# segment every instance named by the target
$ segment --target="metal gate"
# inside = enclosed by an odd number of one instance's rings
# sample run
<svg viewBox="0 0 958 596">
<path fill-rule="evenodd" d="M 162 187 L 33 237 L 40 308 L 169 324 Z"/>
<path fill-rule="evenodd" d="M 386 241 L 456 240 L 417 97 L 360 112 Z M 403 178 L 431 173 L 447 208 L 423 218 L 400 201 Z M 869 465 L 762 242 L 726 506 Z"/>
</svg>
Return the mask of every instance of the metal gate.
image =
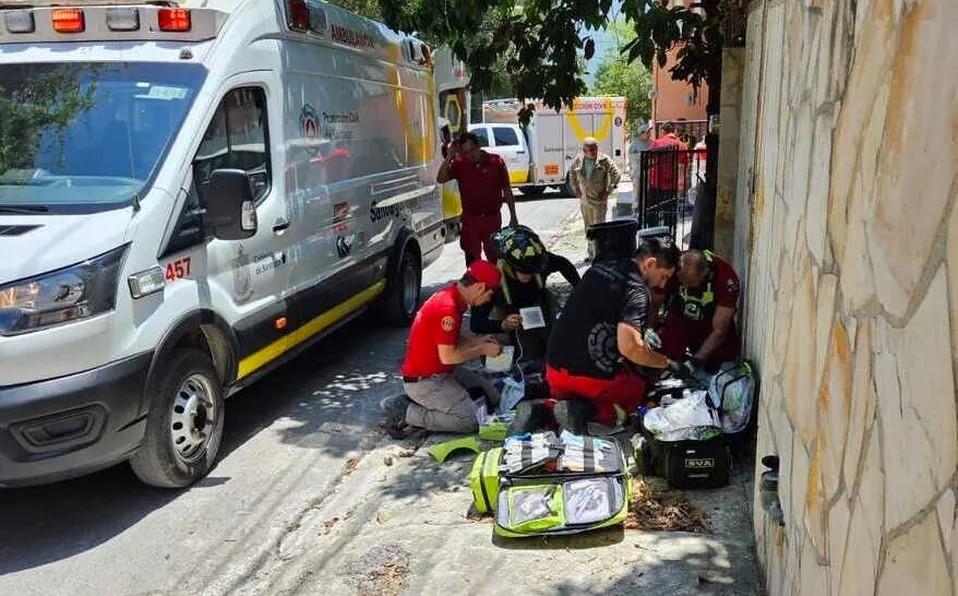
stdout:
<svg viewBox="0 0 958 596">
<path fill-rule="evenodd" d="M 678 246 L 687 247 L 687 237 L 691 231 L 693 211 L 697 195 L 704 190 L 706 166 L 706 150 L 702 149 L 687 150 L 666 150 L 646 151 L 641 153 L 639 172 L 633 183 L 636 188 L 636 215 L 641 228 L 667 226 Z"/>
</svg>

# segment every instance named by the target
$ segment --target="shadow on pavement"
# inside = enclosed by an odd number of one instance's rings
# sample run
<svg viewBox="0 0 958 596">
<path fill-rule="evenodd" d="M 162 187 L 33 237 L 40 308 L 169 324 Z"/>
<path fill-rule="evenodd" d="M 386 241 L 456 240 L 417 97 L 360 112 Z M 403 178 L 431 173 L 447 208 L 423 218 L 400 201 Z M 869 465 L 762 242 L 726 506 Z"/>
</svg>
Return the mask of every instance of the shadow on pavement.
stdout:
<svg viewBox="0 0 958 596">
<path fill-rule="evenodd" d="M 743 596 L 756 593 L 754 579 L 747 570 L 729 561 L 730 553 L 718 544 L 705 540 L 677 549 L 667 543 L 675 541 L 674 536 L 652 534 L 648 540 L 636 546 L 641 562 L 628 564 L 617 570 L 609 569 L 606 576 L 613 580 L 611 585 L 603 580 L 598 587 L 585 582 L 568 580 L 546 587 L 548 593 L 564 596 L 633 595 L 648 590 L 667 595 L 705 594 Z"/>
<path fill-rule="evenodd" d="M 135 524 L 155 510 L 175 500 L 181 492 L 156 489 L 142 485 L 128 466 L 124 464 L 86 477 L 43 486 L 0 490 L 0 526 L 3 536 L 0 546 L 0 575 L 32 568 L 63 559 L 96 547 Z M 215 472 L 206 482 L 217 482 Z"/>
<path fill-rule="evenodd" d="M 538 538 L 534 537 L 518 539 L 504 538 L 494 534 L 492 539 L 493 545 L 506 550 L 531 550 L 536 551 L 559 550 L 587 550 L 606 547 L 623 542 L 625 538 L 625 531 L 621 525 L 612 528 L 576 535 L 544 537 Z"/>
</svg>

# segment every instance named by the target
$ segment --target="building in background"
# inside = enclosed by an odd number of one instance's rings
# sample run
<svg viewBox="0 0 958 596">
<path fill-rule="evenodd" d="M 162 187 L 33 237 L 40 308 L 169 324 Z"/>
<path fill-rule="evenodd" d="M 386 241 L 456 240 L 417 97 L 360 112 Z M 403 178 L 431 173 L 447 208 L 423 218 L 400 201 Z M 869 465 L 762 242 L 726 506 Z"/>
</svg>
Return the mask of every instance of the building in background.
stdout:
<svg viewBox="0 0 958 596">
<path fill-rule="evenodd" d="M 703 140 L 707 131 L 707 115 L 706 108 L 708 96 L 708 86 L 703 82 L 697 93 L 688 82 L 673 80 L 670 71 L 676 64 L 679 47 L 674 47 L 667 54 L 667 64 L 662 68 L 654 61 L 652 72 L 652 119 L 656 126 L 656 137 L 663 122 L 673 122 L 676 126 L 676 133 L 681 139 L 690 134 L 695 137 L 695 142 Z M 671 0 L 671 6 L 692 4 L 695 0 Z"/>
</svg>

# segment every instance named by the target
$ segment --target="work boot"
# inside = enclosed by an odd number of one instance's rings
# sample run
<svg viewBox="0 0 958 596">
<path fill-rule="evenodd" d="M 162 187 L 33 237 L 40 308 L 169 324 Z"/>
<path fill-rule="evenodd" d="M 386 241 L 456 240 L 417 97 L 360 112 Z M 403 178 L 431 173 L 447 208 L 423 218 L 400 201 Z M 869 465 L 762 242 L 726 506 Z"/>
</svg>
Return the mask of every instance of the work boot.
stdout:
<svg viewBox="0 0 958 596">
<path fill-rule="evenodd" d="M 560 430 L 566 430 L 575 435 L 584 435 L 587 430 L 587 424 L 595 419 L 595 406 L 589 401 L 578 399 L 573 400 L 563 400 L 557 401 L 553 410 L 553 414 L 556 422 Z"/>
<path fill-rule="evenodd" d="M 541 431 L 549 425 L 549 411 L 545 404 L 545 400 L 541 399 L 539 400 L 524 400 L 519 403 L 515 410 L 515 415 L 507 431 L 507 436 L 512 436 Z"/>
<path fill-rule="evenodd" d="M 400 394 L 383 399 L 380 404 L 383 411 L 384 417 L 382 427 L 391 438 L 398 439 L 405 438 L 407 425 L 405 418 L 407 409 L 411 401 L 409 397 L 404 394 Z"/>
</svg>

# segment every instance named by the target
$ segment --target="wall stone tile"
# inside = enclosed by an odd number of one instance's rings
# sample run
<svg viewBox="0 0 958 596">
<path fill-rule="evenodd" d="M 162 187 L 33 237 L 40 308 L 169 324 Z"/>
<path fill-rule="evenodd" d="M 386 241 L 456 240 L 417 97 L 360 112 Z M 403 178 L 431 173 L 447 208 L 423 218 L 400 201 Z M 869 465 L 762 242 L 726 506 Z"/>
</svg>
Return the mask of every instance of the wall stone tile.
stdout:
<svg viewBox="0 0 958 596">
<path fill-rule="evenodd" d="M 940 270 L 930 288 L 927 296 L 907 327 L 901 330 L 892 329 L 885 322 L 879 322 L 876 337 L 879 351 L 876 356 L 875 373 L 879 411 L 884 431 L 884 467 L 886 474 L 886 523 L 890 529 L 903 523 L 930 502 L 934 495 L 950 481 L 958 463 L 958 429 L 956 425 L 955 386 L 950 358 L 933 356 L 950 354 L 949 334 L 943 331 L 942 322 L 949 320 L 944 269 Z"/>
<path fill-rule="evenodd" d="M 806 223 L 804 228 L 807 246 L 815 262 L 822 266 L 829 266 L 832 260 L 827 226 L 828 222 L 828 204 L 830 179 L 829 168 L 832 156 L 832 136 L 820 134 L 821 130 L 828 130 L 832 128 L 834 116 L 827 114 L 819 114 L 811 124 L 812 128 L 820 133 L 814 135 L 809 165 L 805 219 Z"/>
<path fill-rule="evenodd" d="M 886 73 L 895 51 L 893 22 L 875 17 L 873 7 L 860 0 L 858 9 L 863 25 L 856 28 L 854 63 L 848 76 L 847 89 L 834 133 L 833 160 L 831 166 L 831 191 L 829 199 L 829 226 L 836 251 L 836 259 L 842 263 L 845 257 L 846 239 L 841 232 L 848 226 L 848 204 L 868 195 L 863 188 L 855 192 L 856 177 L 860 188 L 862 164 L 867 168 L 870 159 L 873 163 L 880 138 L 874 128 L 867 128 L 874 113 L 883 114 L 882 104 L 887 95 Z M 867 152 L 863 146 L 867 130 L 872 136 Z M 875 0 L 874 4 L 888 4 L 890 0 Z"/>
<path fill-rule="evenodd" d="M 816 319 L 815 346 L 817 346 L 814 372 L 821 377 L 825 372 L 826 360 L 833 351 L 834 324 L 836 317 L 835 303 L 840 279 L 837 275 L 831 274 L 819 275 L 819 267 L 812 265 L 813 278 L 817 279 L 816 288 L 816 302 L 815 313 Z"/>
<path fill-rule="evenodd" d="M 956 524 L 956 499 L 954 491 L 950 489 L 945 491 L 941 498 L 939 499 L 936 512 L 938 517 L 938 521 L 944 542 L 944 547 L 946 556 L 952 556 L 954 548 L 954 536 Z"/>
<path fill-rule="evenodd" d="M 791 460 L 788 465 L 790 487 L 780 487 L 780 496 L 786 516 L 793 527 L 788 529 L 793 530 L 804 527 L 804 513 L 803 508 L 806 501 L 811 461 L 799 434 L 795 433 L 792 449 Z M 787 501 L 788 509 L 784 509 Z"/>
<path fill-rule="evenodd" d="M 827 595 L 829 586 L 828 567 L 818 564 L 816 552 L 812 548 L 810 543 L 805 541 L 801 561 L 801 574 L 800 576 L 801 594 L 814 594 Z"/>
<path fill-rule="evenodd" d="M 866 320 L 858 325 L 853 354 L 852 379 L 850 406 L 850 415 L 843 467 L 845 482 L 850 483 L 856 479 L 860 458 L 865 447 L 864 440 L 867 430 L 871 428 L 875 416 L 876 398 L 873 380 L 871 347 L 873 339 L 871 321 Z"/>
<path fill-rule="evenodd" d="M 929 257 L 936 239 L 936 231 L 947 207 L 958 157 L 954 138 L 942 131 L 942 123 L 958 120 L 958 81 L 950 76 L 950 83 L 943 81 L 941 72 L 958 72 L 958 38 L 950 28 L 934 26 L 935 23 L 958 23 L 958 2 L 910 2 L 898 22 L 898 48 L 891 70 L 889 100 L 884 118 L 886 124 L 877 166 L 877 186 L 882 189 L 882 200 L 875 202 L 875 209 L 869 214 L 867 227 L 879 299 L 886 310 L 898 317 L 905 315 L 922 272 L 922 266 Z M 935 109 L 936 117 L 928 117 L 928 109 Z M 936 62 L 936 68 L 921 67 Z"/>
<path fill-rule="evenodd" d="M 842 576 L 842 568 L 841 563 L 846 551 L 846 544 L 849 534 L 851 518 L 851 512 L 847 498 L 839 498 L 828 514 L 828 554 L 830 594 L 841 595 L 840 588 Z M 859 544 L 854 546 L 858 548 Z"/>
<path fill-rule="evenodd" d="M 817 355 L 815 347 L 809 339 L 816 337 L 817 318 L 814 310 L 816 303 L 814 283 L 811 267 L 806 256 L 804 263 L 803 272 L 799 275 L 794 296 L 786 360 L 788 364 L 784 371 L 784 388 L 790 419 L 806 445 L 810 444 L 817 434 L 816 394 L 818 377 L 815 369 Z"/>
<path fill-rule="evenodd" d="M 818 442 L 822 450 L 821 470 L 823 487 L 826 499 L 831 500 L 838 492 L 842 476 L 844 452 L 848 435 L 851 406 L 852 367 L 851 356 L 851 347 L 846 333 L 840 321 L 836 321 L 832 328 L 827 362 L 818 398 L 819 427 L 820 431 Z"/>
<path fill-rule="evenodd" d="M 882 498 L 884 482 L 881 470 L 881 451 L 878 439 L 878 433 L 873 433 L 866 449 L 866 455 L 862 475 L 860 479 L 860 491 L 855 495 L 844 553 L 840 561 L 834 559 L 830 562 L 839 570 L 841 577 L 837 594 L 844 596 L 873 595 L 878 567 L 878 559 L 882 536 L 883 513 Z"/>
<path fill-rule="evenodd" d="M 949 306 L 951 334 L 951 346 L 958 346 L 958 208 L 954 208 L 958 198 L 952 196 L 952 209 L 948 229 L 948 235 L 946 243 L 946 251 L 948 282 Z M 954 356 L 958 360 L 958 353 Z"/>
<path fill-rule="evenodd" d="M 937 595 L 946 596 L 952 593 L 952 585 L 944 552 L 939 537 L 937 520 L 935 514 L 930 514 L 903 535 L 891 542 L 886 557 L 884 569 L 879 580 L 877 592 L 878 596 L 900 596 L 904 594 Z"/>
</svg>

